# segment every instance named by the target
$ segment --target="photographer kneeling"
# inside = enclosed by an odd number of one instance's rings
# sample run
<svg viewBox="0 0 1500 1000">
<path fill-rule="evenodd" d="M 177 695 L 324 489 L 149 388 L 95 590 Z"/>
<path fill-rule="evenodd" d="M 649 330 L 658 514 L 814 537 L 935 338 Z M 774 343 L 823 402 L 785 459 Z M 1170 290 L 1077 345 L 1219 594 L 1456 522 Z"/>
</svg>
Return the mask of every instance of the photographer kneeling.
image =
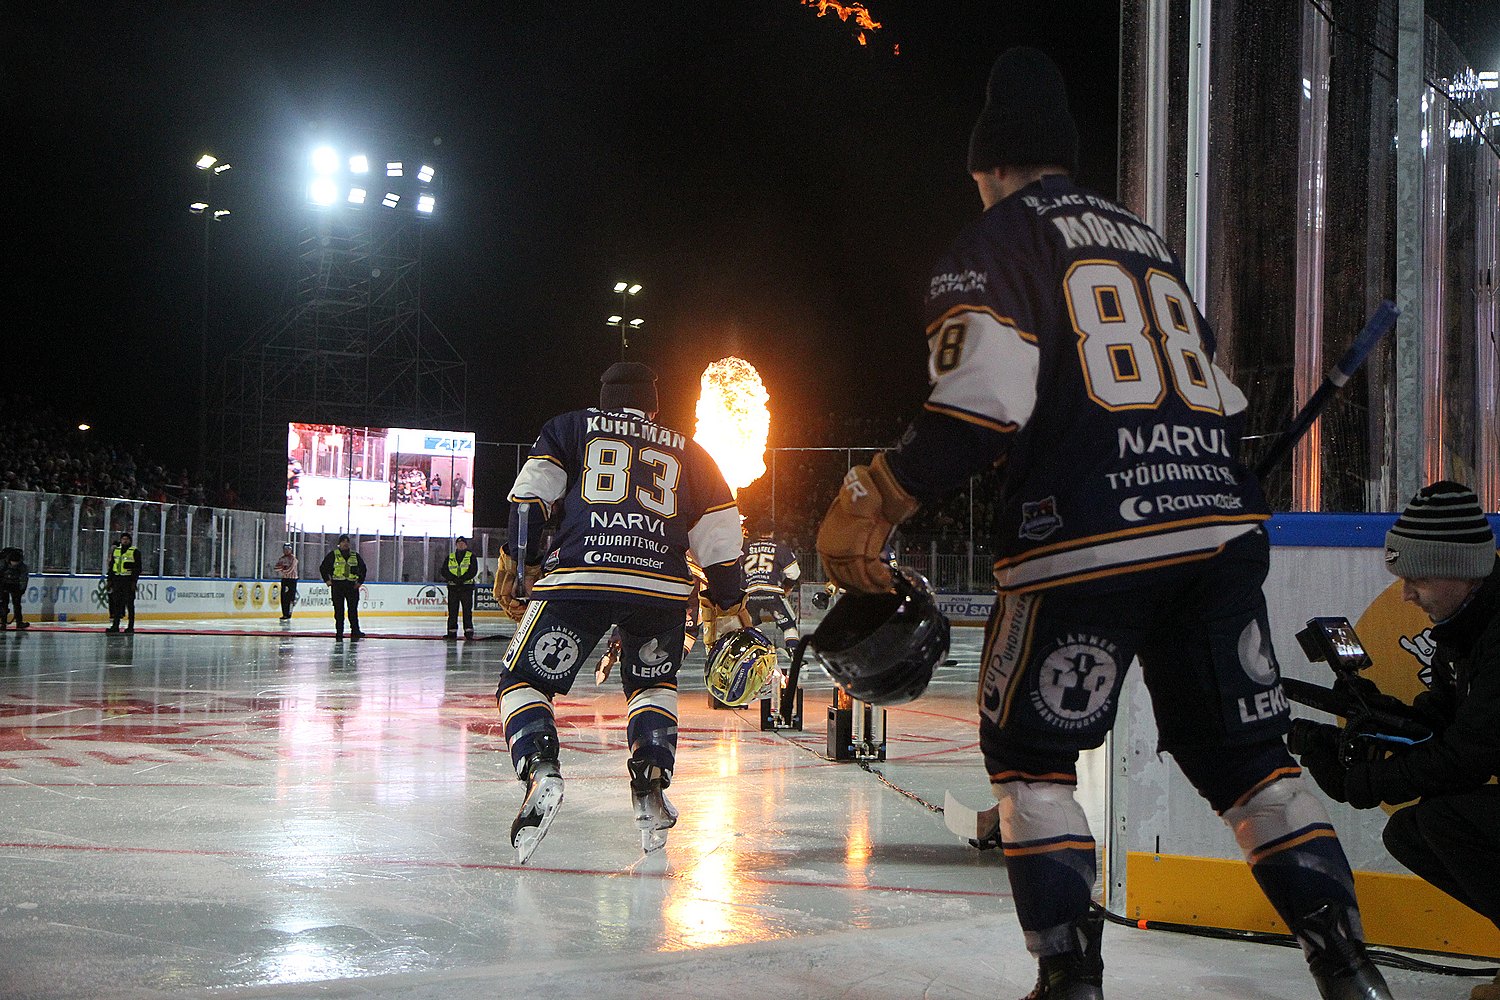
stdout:
<svg viewBox="0 0 1500 1000">
<path fill-rule="evenodd" d="M 1386 537 L 1386 567 L 1403 581 L 1403 598 L 1419 606 L 1433 621 L 1430 689 L 1417 697 L 1412 707 L 1433 729 L 1433 738 L 1381 759 L 1357 760 L 1345 766 L 1334 747 L 1325 742 L 1308 748 L 1301 762 L 1330 797 L 1360 809 L 1419 800 L 1392 815 L 1382 836 L 1389 851 L 1403 866 L 1500 926 L 1500 787 L 1487 782 L 1500 771 L 1500 571 L 1494 534 L 1474 493 L 1460 484 L 1440 480 L 1418 492 Z M 1500 979 L 1474 989 L 1473 1000 L 1500 1000 Z"/>
</svg>

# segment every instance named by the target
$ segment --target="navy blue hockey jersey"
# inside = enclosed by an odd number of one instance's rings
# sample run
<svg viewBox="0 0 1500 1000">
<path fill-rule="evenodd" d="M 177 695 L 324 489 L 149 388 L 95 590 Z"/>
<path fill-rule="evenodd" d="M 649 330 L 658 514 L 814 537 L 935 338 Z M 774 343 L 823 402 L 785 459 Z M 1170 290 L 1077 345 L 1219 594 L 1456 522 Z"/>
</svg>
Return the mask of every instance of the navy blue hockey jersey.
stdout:
<svg viewBox="0 0 1500 1000">
<path fill-rule="evenodd" d="M 1258 484 L 1236 456 L 1246 398 L 1214 362 L 1215 338 L 1186 287 L 1179 261 L 1158 235 L 1128 210 L 1060 176 L 1046 177 L 991 207 L 963 232 L 934 270 L 927 296 L 930 396 L 923 413 L 888 459 L 897 476 L 920 500 L 936 499 L 991 463 L 1000 466 L 1002 485 L 993 571 L 1002 590 L 1027 591 L 1207 557 L 1269 516 Z"/>
<path fill-rule="evenodd" d="M 609 412 L 591 408 L 561 414 L 545 424 L 511 490 L 511 503 L 536 501 L 549 517 L 559 502 L 562 514 L 532 596 L 654 603 L 681 603 L 695 589 L 686 554 L 690 548 L 705 571 L 713 598 L 724 607 L 742 596 L 740 568 L 741 540 L 739 514 L 730 490 L 714 459 L 696 442 L 633 411 Z M 533 521 L 531 542 L 542 527 Z"/>
<path fill-rule="evenodd" d="M 784 594 L 783 583 L 799 580 L 801 571 L 795 554 L 785 546 L 770 538 L 763 537 L 746 542 L 743 563 L 747 593 L 770 591 Z"/>
</svg>

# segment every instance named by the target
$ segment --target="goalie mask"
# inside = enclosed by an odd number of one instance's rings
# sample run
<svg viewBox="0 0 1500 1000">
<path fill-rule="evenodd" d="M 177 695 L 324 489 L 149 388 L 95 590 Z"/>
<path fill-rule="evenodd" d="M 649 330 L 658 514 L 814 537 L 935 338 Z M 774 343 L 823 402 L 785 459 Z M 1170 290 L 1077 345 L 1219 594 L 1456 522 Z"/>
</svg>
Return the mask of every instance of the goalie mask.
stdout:
<svg viewBox="0 0 1500 1000">
<path fill-rule="evenodd" d="M 744 628 L 727 633 L 715 643 L 705 662 L 704 677 L 709 691 L 719 702 L 732 707 L 742 707 L 754 700 L 765 687 L 776 667 L 776 650 L 767 637 L 755 628 Z"/>
<path fill-rule="evenodd" d="M 895 594 L 845 593 L 807 641 L 807 649 L 840 688 L 853 698 L 878 705 L 902 704 L 921 696 L 949 648 L 949 621 L 939 612 L 932 587 L 923 576 L 907 568 L 893 569 Z"/>
</svg>

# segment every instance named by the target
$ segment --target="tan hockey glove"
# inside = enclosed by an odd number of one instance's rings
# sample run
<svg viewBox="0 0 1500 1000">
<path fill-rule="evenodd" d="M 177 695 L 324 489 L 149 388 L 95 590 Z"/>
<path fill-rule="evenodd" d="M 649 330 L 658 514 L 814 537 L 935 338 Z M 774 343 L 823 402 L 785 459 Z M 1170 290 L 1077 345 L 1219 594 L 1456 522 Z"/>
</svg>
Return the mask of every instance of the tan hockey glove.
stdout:
<svg viewBox="0 0 1500 1000">
<path fill-rule="evenodd" d="M 882 560 L 881 553 L 895 527 L 918 510 L 921 504 L 903 489 L 892 474 L 883 453 L 876 456 L 869 466 L 855 466 L 847 473 L 840 491 L 822 521 L 817 538 L 817 548 L 825 570 L 835 583 L 848 590 L 868 593 L 893 592 L 889 563 Z"/>
<path fill-rule="evenodd" d="M 540 578 L 541 564 L 525 566 L 525 592 L 517 595 L 517 569 L 515 560 L 511 555 L 501 550 L 493 591 L 494 595 L 502 610 L 515 622 L 520 622 L 524 616 L 532 586 Z"/>
</svg>

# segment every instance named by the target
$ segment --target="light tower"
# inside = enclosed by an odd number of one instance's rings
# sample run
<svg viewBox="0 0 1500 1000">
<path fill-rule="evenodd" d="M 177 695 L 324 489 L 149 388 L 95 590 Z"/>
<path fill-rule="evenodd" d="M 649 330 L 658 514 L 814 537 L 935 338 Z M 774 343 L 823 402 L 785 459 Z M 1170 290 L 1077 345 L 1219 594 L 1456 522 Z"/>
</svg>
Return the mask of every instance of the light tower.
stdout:
<svg viewBox="0 0 1500 1000">
<path fill-rule="evenodd" d="M 360 142 L 325 141 L 312 147 L 304 160 L 305 225 L 298 250 L 299 267 L 293 303 L 230 359 L 225 385 L 223 461 L 253 462 L 254 495 L 264 504 L 273 504 L 284 485 L 287 423 L 301 422 L 359 426 L 460 428 L 465 417 L 466 365 L 448 340 L 422 310 L 422 231 L 439 215 L 438 169 L 410 143 L 385 136 L 366 137 Z"/>
<path fill-rule="evenodd" d="M 617 327 L 620 336 L 621 360 L 625 360 L 626 350 L 629 346 L 628 333 L 632 330 L 640 330 L 646 321 L 638 317 L 627 320 L 625 316 L 629 311 L 629 299 L 642 291 L 642 285 L 631 281 L 617 281 L 614 286 L 614 291 L 621 296 L 621 308 L 619 313 L 610 315 L 606 320 L 607 324 Z"/>
<path fill-rule="evenodd" d="M 208 368 L 209 338 L 210 267 L 211 225 L 230 217 L 230 211 L 214 203 L 212 193 L 212 182 L 215 177 L 231 169 L 231 164 L 221 161 L 211 153 L 203 153 L 194 164 L 204 175 L 204 192 L 202 200 L 191 203 L 188 210 L 203 217 L 202 254 L 202 273 L 198 387 L 197 391 L 198 417 L 196 470 L 201 478 L 207 469 L 209 390 Z"/>
</svg>

